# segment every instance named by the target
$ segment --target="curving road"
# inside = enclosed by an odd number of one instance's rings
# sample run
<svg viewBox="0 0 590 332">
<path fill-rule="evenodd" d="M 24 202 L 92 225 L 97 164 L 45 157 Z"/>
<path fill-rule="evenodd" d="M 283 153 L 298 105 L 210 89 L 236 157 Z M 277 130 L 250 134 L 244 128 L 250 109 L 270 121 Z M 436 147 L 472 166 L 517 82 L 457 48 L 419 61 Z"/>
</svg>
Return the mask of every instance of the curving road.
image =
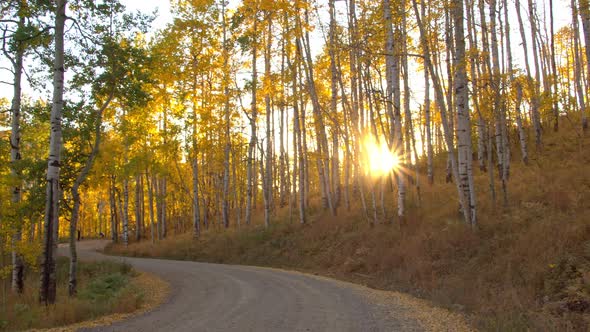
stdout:
<svg viewBox="0 0 590 332">
<path fill-rule="evenodd" d="M 171 284 L 171 293 L 165 303 L 150 312 L 107 326 L 80 330 L 83 331 L 290 331 L 423 331 L 419 323 L 405 313 L 409 310 L 401 305 L 397 308 L 376 303 L 364 294 L 362 287 L 294 272 L 263 268 L 182 261 L 104 256 L 94 251 L 105 245 L 105 241 L 87 241 L 80 244 L 79 252 L 82 259 L 111 259 L 124 260 L 140 270 L 155 274 Z"/>
</svg>

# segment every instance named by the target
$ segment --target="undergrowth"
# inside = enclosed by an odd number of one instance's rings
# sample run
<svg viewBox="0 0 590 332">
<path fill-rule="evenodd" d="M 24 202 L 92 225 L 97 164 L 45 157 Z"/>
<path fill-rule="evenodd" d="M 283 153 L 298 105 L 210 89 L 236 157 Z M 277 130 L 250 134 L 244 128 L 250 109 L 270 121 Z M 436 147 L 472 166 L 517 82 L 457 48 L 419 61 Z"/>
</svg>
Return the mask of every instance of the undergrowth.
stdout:
<svg viewBox="0 0 590 332">
<path fill-rule="evenodd" d="M 48 328 L 66 325 L 100 317 L 112 313 L 124 313 L 131 312 L 140 307 L 143 300 L 143 291 L 133 284 L 132 280 L 137 274 L 129 264 L 124 263 L 104 261 L 96 262 L 79 262 L 78 289 L 78 294 L 71 298 L 67 296 L 68 259 L 60 256 L 57 261 L 57 302 L 47 307 L 38 303 L 38 287 L 39 275 L 33 271 L 26 273 L 25 286 L 25 292 L 20 296 L 8 295 L 0 305 L 0 331 L 12 331 L 39 328 Z"/>
</svg>

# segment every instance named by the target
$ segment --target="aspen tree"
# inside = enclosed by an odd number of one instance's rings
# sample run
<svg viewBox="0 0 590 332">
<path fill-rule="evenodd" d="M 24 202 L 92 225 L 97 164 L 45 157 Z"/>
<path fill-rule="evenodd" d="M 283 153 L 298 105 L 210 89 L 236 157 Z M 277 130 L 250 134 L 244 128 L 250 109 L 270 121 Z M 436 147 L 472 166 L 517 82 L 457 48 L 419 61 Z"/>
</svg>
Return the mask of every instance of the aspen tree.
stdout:
<svg viewBox="0 0 590 332">
<path fill-rule="evenodd" d="M 495 120 L 495 136 L 499 177 L 502 183 L 502 189 L 504 200 L 504 205 L 508 204 L 507 184 L 509 171 L 509 158 L 505 108 L 504 105 L 501 90 L 501 73 L 500 64 L 499 47 L 497 38 L 498 34 L 496 17 L 497 9 L 497 0 L 490 0 L 490 28 L 491 40 L 492 62 L 492 87 L 495 92 L 493 97 L 494 101 L 493 109 Z"/>
<path fill-rule="evenodd" d="M 452 0 L 452 13 L 454 26 L 455 44 L 455 52 L 456 60 L 454 64 L 455 78 L 455 84 L 454 88 L 456 96 L 457 120 L 458 172 L 458 179 L 463 195 L 463 200 L 465 203 L 462 208 L 467 210 L 463 212 L 467 223 L 476 226 L 476 216 L 475 193 L 473 178 L 471 155 L 472 155 L 470 121 L 470 115 L 468 101 L 467 80 L 465 46 L 464 15 L 464 4 L 463 0 Z"/>
<path fill-rule="evenodd" d="M 589 91 L 590 87 L 590 47 L 588 47 L 590 44 L 590 4 L 589 0 L 579 0 L 579 14 L 581 18 L 584 37 L 585 47 L 584 47 L 586 58 L 586 91 L 586 95 L 590 95 Z M 584 112 L 588 112 L 585 109 Z"/>
<path fill-rule="evenodd" d="M 223 172 L 223 181 L 222 206 L 223 224 L 225 228 L 229 228 L 229 192 L 230 170 L 229 170 L 231 142 L 230 129 L 230 113 L 229 72 L 229 56 L 228 49 L 229 47 L 227 34 L 226 11 L 226 1 L 222 0 L 222 29 L 223 39 L 222 43 L 223 71 L 223 82 L 225 98 L 224 102 L 225 140 Z"/>
<path fill-rule="evenodd" d="M 522 97 L 523 94 L 521 82 L 515 82 L 512 52 L 512 46 L 509 21 L 508 0 L 503 0 L 505 23 L 506 53 L 508 68 L 508 73 L 512 87 L 516 85 L 517 95 L 515 106 L 516 122 L 518 131 L 521 150 L 521 158 L 524 164 L 528 164 L 528 154 L 526 133 L 523 126 L 521 107 Z M 505 151 L 504 159 L 508 162 L 510 161 L 510 156 L 509 151 Z M 507 146 L 508 144 L 506 137 L 504 137 L 504 142 Z M 507 129 L 504 126 L 503 129 Z M 508 166 L 506 166 L 507 170 Z"/>
<path fill-rule="evenodd" d="M 109 206 L 110 210 L 111 232 L 111 239 L 114 243 L 118 242 L 118 224 L 116 207 L 115 190 L 115 176 L 111 174 L 109 181 Z"/>
<path fill-rule="evenodd" d="M 265 209 L 264 219 L 265 227 L 269 227 L 270 223 L 271 203 L 273 193 L 272 168 L 272 156 L 273 138 L 271 128 L 272 123 L 271 118 L 272 109 L 271 108 L 271 76 L 271 62 L 272 34 L 273 33 L 272 24 L 272 12 L 266 10 L 265 14 L 267 23 L 266 36 L 266 44 L 264 57 L 265 67 L 264 87 L 265 93 L 264 95 L 266 111 L 266 160 L 265 173 L 260 173 L 264 178 L 264 211 Z M 264 150 L 260 148 L 261 154 L 261 168 L 264 163 Z"/>
<path fill-rule="evenodd" d="M 552 110 L 554 125 L 553 127 L 555 132 L 557 132 L 559 128 L 559 122 L 558 97 L 558 76 L 556 63 L 555 44 L 554 20 L 553 5 L 553 0 L 549 0 L 550 27 L 550 66 L 552 71 L 552 75 L 551 84 L 553 88 L 552 105 Z"/>
<path fill-rule="evenodd" d="M 336 23 L 335 0 L 329 0 L 329 14 L 330 16 L 328 50 L 330 61 L 330 85 L 331 89 L 330 108 L 332 117 L 336 117 L 338 111 L 337 107 L 338 99 L 338 71 L 336 67 Z M 332 138 L 333 142 L 332 157 L 332 172 L 327 176 L 332 179 L 331 182 L 331 191 L 333 194 L 333 198 L 334 212 L 339 205 L 341 194 L 341 189 L 339 169 L 340 169 L 338 151 L 338 139 L 339 133 L 337 120 L 333 120 Z"/>
<path fill-rule="evenodd" d="M 533 54 L 533 61 L 535 68 L 535 77 L 533 85 L 532 113 L 533 117 L 532 121 L 534 126 L 535 134 L 535 141 L 538 150 L 541 146 L 542 142 L 542 132 L 540 114 L 540 94 L 541 72 L 541 68 L 539 62 L 539 55 L 537 39 L 538 31 L 537 33 L 538 26 L 535 17 L 535 5 L 533 0 L 528 0 L 528 4 L 531 29 L 531 39 Z M 519 5 L 519 0 L 515 0 L 518 7 Z"/>
<path fill-rule="evenodd" d="M 56 0 L 54 35 L 55 44 L 53 70 L 53 89 L 52 106 L 50 118 L 51 128 L 47 176 L 47 188 L 42 261 L 41 266 L 40 289 L 39 301 L 47 305 L 56 302 L 56 260 L 58 236 L 60 188 L 59 183 L 61 163 L 62 137 L 62 127 L 61 122 L 63 106 L 64 80 L 64 32 L 66 16 L 66 0 Z"/>
<path fill-rule="evenodd" d="M 18 209 L 18 205 L 22 200 L 20 173 L 16 164 L 22 159 L 20 142 L 21 140 L 21 108 L 22 86 L 22 79 L 25 48 L 24 42 L 15 37 L 13 46 L 15 50 L 13 58 L 9 55 L 8 51 L 4 50 L 5 54 L 11 62 L 13 67 L 13 96 L 10 109 L 11 117 L 10 154 L 10 170 L 16 184 L 11 189 L 11 197 L 14 208 Z M 24 263 L 23 258 L 16 248 L 22 242 L 22 226 L 23 220 L 19 213 L 17 213 L 16 227 L 12 239 L 12 251 L 11 255 L 12 261 L 12 272 L 11 287 L 12 291 L 19 294 L 23 292 L 24 288 Z M 18 20 L 17 29 L 20 30 L 24 28 L 25 21 L 25 17 L 21 14 Z"/>
<path fill-rule="evenodd" d="M 287 62 L 291 72 L 291 81 L 293 101 L 293 148 L 298 172 L 293 172 L 293 191 L 298 191 L 299 197 L 298 203 L 299 207 L 299 221 L 302 225 L 306 223 L 306 211 L 305 180 L 305 171 L 306 165 L 304 156 L 302 132 L 301 127 L 302 127 L 300 113 L 299 102 L 300 94 L 298 88 L 298 79 L 300 74 L 299 69 L 300 68 L 299 59 L 300 49 L 299 51 L 298 32 L 296 28 L 294 31 L 296 41 L 295 44 L 296 49 L 294 53 L 294 59 L 290 60 L 290 51 L 287 52 Z"/>
<path fill-rule="evenodd" d="M 245 217 L 245 224 L 250 226 L 253 204 L 255 184 L 255 172 L 254 160 L 257 141 L 256 133 L 257 109 L 257 60 L 257 51 L 258 47 L 257 42 L 257 25 L 258 21 L 257 17 L 258 11 L 255 4 L 252 15 L 253 20 L 252 37 L 252 62 L 251 113 L 249 117 L 251 131 L 250 136 L 250 141 L 248 147 L 247 172 L 247 197 Z"/>
<path fill-rule="evenodd" d="M 581 113 L 582 129 L 585 130 L 588 128 L 587 112 L 586 107 L 586 102 L 584 97 L 584 93 L 582 67 L 581 58 L 582 58 L 580 49 L 581 47 L 580 43 L 578 9 L 577 5 L 576 0 L 571 0 L 572 16 L 572 27 L 574 35 L 573 34 L 574 54 L 575 67 L 574 74 L 575 86 L 576 90 Z"/>
<path fill-rule="evenodd" d="M 316 138 L 318 157 L 317 161 L 318 165 L 319 177 L 323 206 L 329 209 L 332 215 L 336 215 L 336 208 L 334 205 L 333 197 L 329 181 L 330 171 L 330 157 L 324 120 L 322 114 L 319 99 L 316 88 L 312 57 L 310 47 L 310 40 L 309 33 L 307 30 L 303 35 L 303 47 L 299 48 L 306 56 L 301 55 L 303 59 L 302 63 L 305 72 L 311 100 L 314 120 L 314 128 L 316 132 Z M 307 25 L 309 20 L 309 13 L 305 9 L 305 19 Z"/>
<path fill-rule="evenodd" d="M 71 297 L 77 293 L 77 267 L 76 234 L 78 230 L 78 223 L 80 215 L 80 199 L 79 188 L 86 179 L 89 173 L 92 168 L 100 148 L 102 135 L 101 130 L 103 113 L 109 105 L 115 95 L 112 92 L 106 99 L 101 107 L 97 112 L 97 117 L 94 130 L 94 135 L 95 135 L 93 147 L 83 168 L 76 178 L 71 191 L 72 192 L 73 206 L 70 224 L 70 239 L 69 237 L 70 260 L 68 286 L 68 292 Z M 124 229 L 124 234 L 126 235 L 126 229 Z"/>
<path fill-rule="evenodd" d="M 479 53 L 477 49 L 478 45 L 475 23 L 475 17 L 474 0 L 470 0 L 468 7 L 470 14 L 467 15 L 467 27 L 469 39 L 470 69 L 472 92 L 472 97 L 474 106 L 477 116 L 477 145 L 478 161 L 480 170 L 484 172 L 487 171 L 486 162 L 486 135 L 485 131 L 486 127 L 485 120 L 481 110 L 482 106 L 482 98 L 481 93 L 483 89 L 479 86 L 479 83 L 481 67 L 478 63 Z"/>
<path fill-rule="evenodd" d="M 135 238 L 137 243 L 141 240 L 142 228 L 142 212 L 143 206 L 141 198 L 141 194 L 143 189 L 141 183 L 141 175 L 136 175 L 135 178 L 135 206 L 134 204 L 135 212 L 136 234 Z"/>
<path fill-rule="evenodd" d="M 394 35 L 390 0 L 384 0 L 383 5 L 386 35 L 386 76 L 387 84 L 386 103 L 387 113 L 389 117 L 390 125 L 389 137 L 390 145 L 400 156 L 404 156 L 402 141 L 401 118 L 400 88 L 399 57 L 398 52 L 394 46 Z M 405 215 L 405 178 L 400 174 L 396 174 L 398 197 L 397 201 L 398 205 L 398 217 L 402 219 Z"/>
<path fill-rule="evenodd" d="M 150 181 L 150 171 L 146 172 L 146 179 L 148 194 L 148 204 L 150 221 L 150 225 L 151 241 L 153 245 L 155 242 L 155 235 L 156 237 L 154 226 L 155 228 L 154 211 L 154 177 L 152 174 L 152 178 Z"/>
<path fill-rule="evenodd" d="M 196 113 L 196 103 L 193 103 L 193 108 L 192 141 L 192 153 L 193 155 L 191 159 L 192 173 L 192 182 L 193 204 L 193 237 L 197 239 L 200 235 L 200 212 L 199 189 L 199 172 L 198 157 L 197 136 Z"/>
<path fill-rule="evenodd" d="M 459 180 L 459 172 L 453 144 L 452 135 L 448 119 L 447 106 L 444 100 L 444 94 L 442 85 L 438 76 L 433 73 L 436 73 L 431 57 L 430 46 L 426 37 L 425 28 L 420 13 L 418 9 L 417 0 L 412 0 L 414 11 L 419 29 L 421 41 L 423 49 L 424 60 L 431 75 L 434 86 L 435 98 L 440 113 L 443 130 L 444 141 L 445 141 L 450 158 L 452 175 L 455 180 L 458 193 L 459 202 L 461 207 L 465 222 L 469 224 L 473 225 L 473 213 L 472 208 L 475 208 L 471 203 L 470 197 L 465 195 L 465 191 L 469 189 L 469 176 L 467 167 L 470 163 L 465 163 L 465 154 L 464 156 L 461 183 Z M 463 7 L 461 0 L 453 0 L 454 11 L 460 11 L 455 7 L 460 7 L 461 11 Z M 465 126 L 465 114 L 462 114 L 461 121 L 461 127 Z M 462 132 L 462 140 L 464 140 L 466 135 L 471 132 Z M 463 145 L 463 155 L 469 146 Z M 462 105 L 462 112 L 466 109 Z M 460 20 L 456 16 L 455 21 Z M 462 145 L 465 142 L 461 141 Z M 462 16 L 462 12 L 461 14 L 457 16 Z"/>
</svg>

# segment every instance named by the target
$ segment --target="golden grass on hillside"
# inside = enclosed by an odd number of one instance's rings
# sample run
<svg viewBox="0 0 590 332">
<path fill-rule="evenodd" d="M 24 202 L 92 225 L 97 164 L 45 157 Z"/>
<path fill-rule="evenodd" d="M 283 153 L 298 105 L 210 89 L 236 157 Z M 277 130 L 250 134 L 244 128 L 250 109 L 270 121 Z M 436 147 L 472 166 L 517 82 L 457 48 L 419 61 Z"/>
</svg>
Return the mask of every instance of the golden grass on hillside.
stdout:
<svg viewBox="0 0 590 332">
<path fill-rule="evenodd" d="M 277 211 L 272 227 L 265 229 L 259 225 L 228 230 L 210 229 L 197 242 L 187 235 L 166 239 L 152 246 L 148 241 L 131 245 L 127 248 L 112 246 L 107 251 L 129 255 L 269 266 L 309 271 L 365 284 L 375 288 L 405 291 L 452 309 L 466 313 L 479 329 L 494 331 L 561 331 L 590 329 L 590 185 L 590 138 L 581 138 L 564 122 L 560 134 L 546 133 L 543 150 L 539 152 L 530 144 L 530 163 L 527 167 L 519 161 L 519 148 L 514 145 L 510 180 L 508 185 L 509 207 L 503 207 L 500 187 L 496 182 L 497 202 L 492 204 L 487 174 L 476 171 L 476 182 L 478 198 L 479 227 L 475 232 L 461 223 L 454 184 L 444 183 L 444 156 L 437 156 L 436 182 L 431 188 L 422 179 L 422 201 L 418 209 L 415 193 L 410 193 L 408 215 L 403 225 L 383 223 L 372 227 L 363 219 L 360 206 L 354 206 L 350 213 L 341 208 L 338 218 L 316 212 L 310 219 L 310 225 L 297 225 L 296 209 L 290 224 L 287 209 Z M 393 193 L 388 192 L 386 198 L 388 214 L 394 215 Z"/>
</svg>

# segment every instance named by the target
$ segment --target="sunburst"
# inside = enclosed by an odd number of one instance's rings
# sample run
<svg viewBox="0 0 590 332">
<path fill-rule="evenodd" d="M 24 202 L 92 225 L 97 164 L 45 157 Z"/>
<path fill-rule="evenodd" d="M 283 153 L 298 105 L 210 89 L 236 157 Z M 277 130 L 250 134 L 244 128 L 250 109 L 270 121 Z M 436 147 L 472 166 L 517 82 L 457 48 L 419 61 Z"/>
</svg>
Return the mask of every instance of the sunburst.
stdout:
<svg viewBox="0 0 590 332">
<path fill-rule="evenodd" d="M 363 161 L 365 172 L 372 177 L 380 177 L 385 176 L 393 171 L 400 169 L 401 164 L 399 155 L 390 149 L 385 141 L 378 141 L 371 135 L 367 135 L 362 141 L 362 145 L 364 156 Z"/>
</svg>

